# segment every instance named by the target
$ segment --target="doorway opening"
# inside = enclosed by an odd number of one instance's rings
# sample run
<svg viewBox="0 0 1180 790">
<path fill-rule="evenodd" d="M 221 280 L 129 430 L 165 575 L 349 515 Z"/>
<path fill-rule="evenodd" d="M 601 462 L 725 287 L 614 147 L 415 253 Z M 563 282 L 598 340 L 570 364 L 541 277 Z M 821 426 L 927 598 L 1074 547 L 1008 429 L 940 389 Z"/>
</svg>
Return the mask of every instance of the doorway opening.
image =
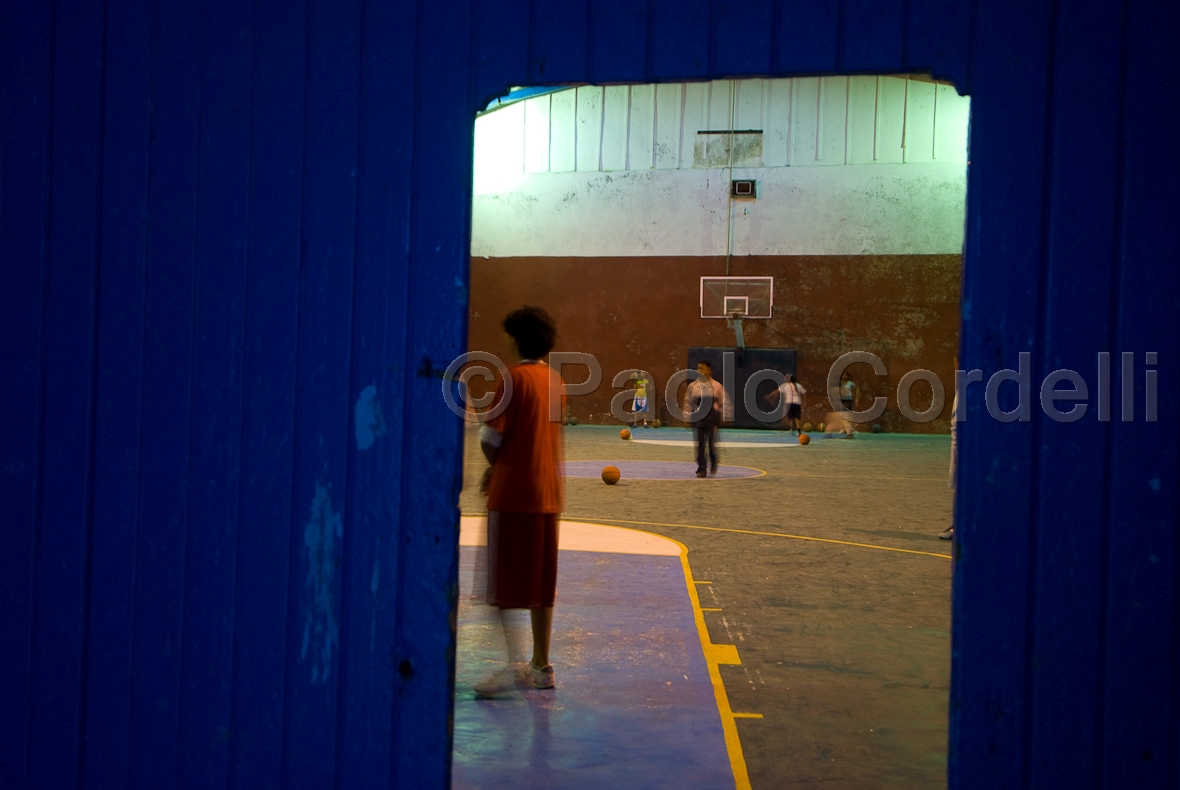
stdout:
<svg viewBox="0 0 1180 790">
<path fill-rule="evenodd" d="M 686 548 L 684 597 L 701 621 L 705 686 L 720 681 L 710 701 L 733 776 L 763 786 L 845 778 L 878 785 L 885 775 L 918 786 L 945 784 L 950 651 L 950 546 L 936 537 L 950 524 L 953 497 L 947 486 L 951 397 L 959 335 L 969 102 L 952 87 L 921 75 L 719 80 L 712 82 L 518 89 L 492 104 L 475 122 L 469 351 L 501 352 L 503 316 L 523 303 L 543 306 L 558 322 L 558 351 L 589 354 L 601 374 L 601 384 L 569 399 L 567 438 L 567 520 L 663 536 Z M 666 391 L 677 372 L 730 350 L 740 366 L 793 374 L 805 389 L 799 426 L 807 444 L 777 421 L 754 421 L 748 404 L 773 412 L 776 381 L 768 377 L 745 392 L 751 370 L 734 371 L 734 415 L 721 429 L 720 475 L 694 475 L 693 438 L 679 411 L 685 385 Z M 852 426 L 853 442 L 835 426 L 826 390 L 834 361 L 857 350 L 880 358 L 884 374 L 864 360 L 848 365 L 857 411 L 884 397 L 884 411 Z M 478 521 L 482 505 L 477 483 L 483 464 L 474 423 L 468 429 L 463 514 Z M 582 658 L 603 646 L 592 626 L 563 618 L 557 602 L 554 645 L 567 627 Z M 618 676 L 640 654 L 616 655 L 608 650 L 571 677 Z M 456 722 L 488 713 L 465 696 L 461 628 Z M 692 686 L 690 679 L 655 666 L 637 672 L 642 684 Z M 646 378 L 651 426 L 636 425 L 632 411 L 636 378 Z M 561 373 L 573 385 L 592 379 L 592 365 L 568 364 Z M 457 754 L 463 737 L 506 737 L 487 727 L 456 726 Z M 604 484 L 598 471 L 609 464 L 622 470 L 618 484 Z M 602 703 L 602 722 L 634 715 Z M 582 582 L 607 584 L 591 573 Z"/>
</svg>

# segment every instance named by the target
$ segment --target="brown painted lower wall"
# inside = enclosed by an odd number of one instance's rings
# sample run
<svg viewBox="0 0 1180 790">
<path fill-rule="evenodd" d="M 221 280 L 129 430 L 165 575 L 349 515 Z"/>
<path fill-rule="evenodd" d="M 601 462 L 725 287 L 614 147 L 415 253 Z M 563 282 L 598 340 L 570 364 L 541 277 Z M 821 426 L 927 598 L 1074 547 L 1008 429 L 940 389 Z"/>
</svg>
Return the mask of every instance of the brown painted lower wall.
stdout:
<svg viewBox="0 0 1180 790">
<path fill-rule="evenodd" d="M 889 375 L 878 379 L 866 364 L 849 369 L 865 399 L 886 395 L 890 405 L 879 422 L 885 430 L 900 432 L 948 432 L 960 319 L 961 258 L 957 255 L 914 255 L 906 256 L 754 256 L 732 260 L 731 276 L 775 276 L 774 317 L 768 321 L 745 321 L 746 346 L 797 348 L 799 382 L 810 391 L 803 418 L 817 424 L 828 409 L 823 393 L 827 373 L 834 359 L 849 351 L 869 351 L 883 359 Z M 689 346 L 734 346 L 734 334 L 724 321 L 699 318 L 699 277 L 725 275 L 725 258 L 684 257 L 550 258 L 472 258 L 469 349 L 503 354 L 504 339 L 500 321 L 509 311 L 526 303 L 542 306 L 557 319 L 559 334 L 557 350 L 593 353 L 603 369 L 603 384 L 595 394 L 571 398 L 571 413 L 586 423 L 615 423 L 608 406 L 616 390 L 609 385 L 616 371 L 643 367 L 654 375 L 660 392 L 672 374 L 686 366 Z M 948 402 L 938 420 L 917 425 L 905 419 L 896 406 L 896 387 L 903 374 L 916 369 L 930 369 L 944 383 Z M 920 412 L 931 404 L 931 388 L 919 382 L 912 391 L 912 407 Z M 576 380 L 586 369 L 569 369 L 566 380 Z M 668 420 L 660 397 L 661 420 Z"/>
</svg>

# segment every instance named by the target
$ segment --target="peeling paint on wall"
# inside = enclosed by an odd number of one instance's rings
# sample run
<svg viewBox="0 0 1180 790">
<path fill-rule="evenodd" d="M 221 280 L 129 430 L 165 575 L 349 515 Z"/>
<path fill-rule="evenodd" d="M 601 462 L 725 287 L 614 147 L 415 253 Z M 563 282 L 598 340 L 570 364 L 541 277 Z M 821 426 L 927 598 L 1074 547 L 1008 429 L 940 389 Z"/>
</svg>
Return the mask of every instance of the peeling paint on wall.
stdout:
<svg viewBox="0 0 1180 790">
<path fill-rule="evenodd" d="M 871 255 L 960 254 L 963 246 L 966 190 L 966 165 L 924 164 L 920 165 L 857 165 L 803 168 L 734 168 L 732 178 L 758 180 L 758 199 L 733 210 L 730 172 L 710 169 L 603 173 L 536 174 L 517 179 L 510 191 L 473 197 L 472 255 L 480 257 L 545 257 L 700 256 L 725 255 L 731 244 L 733 255 Z"/>
<path fill-rule="evenodd" d="M 375 385 L 369 385 L 362 390 L 355 405 L 354 414 L 356 443 L 359 450 L 366 450 L 374 444 L 376 438 L 385 434 L 386 429 Z"/>
<path fill-rule="evenodd" d="M 335 569 L 338 563 L 337 546 L 342 536 L 343 525 L 341 515 L 333 511 L 329 489 L 317 482 L 309 520 L 304 533 L 306 576 L 306 588 L 310 598 L 304 613 L 304 628 L 301 651 L 301 660 L 311 662 L 311 683 L 326 682 L 331 674 L 333 652 L 339 641 L 338 625 L 335 612 L 336 606 L 333 594 Z"/>
<path fill-rule="evenodd" d="M 740 132 L 698 132 L 694 141 L 693 158 L 693 168 L 757 167 L 763 166 L 763 133 L 759 131 L 742 131 Z"/>
</svg>

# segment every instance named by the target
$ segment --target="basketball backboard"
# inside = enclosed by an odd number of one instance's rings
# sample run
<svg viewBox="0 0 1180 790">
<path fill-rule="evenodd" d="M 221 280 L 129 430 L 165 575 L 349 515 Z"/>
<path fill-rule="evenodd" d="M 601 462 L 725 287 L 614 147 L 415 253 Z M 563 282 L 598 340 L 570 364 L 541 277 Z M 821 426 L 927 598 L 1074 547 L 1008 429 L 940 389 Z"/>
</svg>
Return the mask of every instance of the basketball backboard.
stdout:
<svg viewBox="0 0 1180 790">
<path fill-rule="evenodd" d="M 768 276 L 756 277 L 706 277 L 701 277 L 700 290 L 700 300 L 701 318 L 723 318 L 768 319 L 772 318 L 773 298 L 773 277 Z"/>
</svg>

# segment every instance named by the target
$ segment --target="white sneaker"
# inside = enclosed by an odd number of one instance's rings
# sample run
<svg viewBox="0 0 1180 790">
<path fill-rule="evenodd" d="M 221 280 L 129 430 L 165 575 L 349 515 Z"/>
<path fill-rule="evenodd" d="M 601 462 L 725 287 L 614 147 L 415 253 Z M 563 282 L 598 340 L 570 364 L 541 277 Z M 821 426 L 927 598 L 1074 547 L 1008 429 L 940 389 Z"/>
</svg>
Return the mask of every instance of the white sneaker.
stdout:
<svg viewBox="0 0 1180 790">
<path fill-rule="evenodd" d="M 501 696 L 516 691 L 517 673 L 510 667 L 506 667 L 492 674 L 489 678 L 474 686 L 474 690 L 477 697 L 490 698 Z"/>
<path fill-rule="evenodd" d="M 552 665 L 548 663 L 545 667 L 539 668 L 531 661 L 530 661 L 526 670 L 526 676 L 531 681 L 533 686 L 538 689 L 551 689 L 555 687 L 555 673 Z"/>
</svg>

